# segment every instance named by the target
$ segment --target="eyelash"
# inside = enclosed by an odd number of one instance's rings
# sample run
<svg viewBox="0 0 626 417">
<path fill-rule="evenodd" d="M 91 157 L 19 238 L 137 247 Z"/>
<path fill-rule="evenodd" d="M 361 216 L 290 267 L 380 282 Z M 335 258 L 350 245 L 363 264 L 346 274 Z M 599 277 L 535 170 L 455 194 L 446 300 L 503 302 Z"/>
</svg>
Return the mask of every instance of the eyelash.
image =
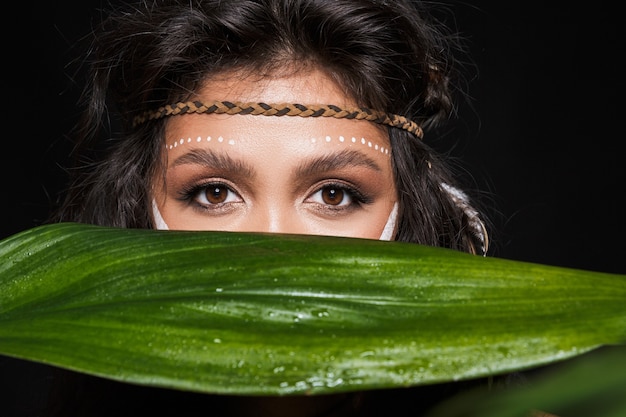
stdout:
<svg viewBox="0 0 626 417">
<path fill-rule="evenodd" d="M 347 206 L 322 205 L 326 211 L 339 211 L 348 209 L 348 210 L 360 207 L 367 204 L 370 204 L 373 200 L 372 198 L 364 194 L 356 188 L 341 182 L 328 182 L 316 188 L 314 192 L 310 193 L 308 199 L 312 198 L 316 194 L 326 189 L 337 189 L 346 192 L 351 201 Z"/>
<path fill-rule="evenodd" d="M 179 200 L 184 202 L 187 204 L 203 210 L 215 210 L 220 208 L 223 204 L 212 204 L 208 206 L 197 201 L 200 193 L 206 193 L 209 188 L 223 188 L 230 193 L 234 193 L 238 195 L 229 185 L 221 181 L 209 181 L 192 185 L 181 190 Z"/>
<path fill-rule="evenodd" d="M 320 185 L 306 198 L 310 199 L 316 194 L 326 189 L 332 188 L 340 190 L 346 193 L 351 200 L 347 206 L 337 206 L 320 204 L 325 210 L 332 211 L 348 210 L 353 209 L 372 203 L 373 199 L 360 191 L 356 188 L 340 182 L 331 182 Z M 200 203 L 197 199 L 200 193 L 206 193 L 207 189 L 211 187 L 216 188 L 218 187 L 223 188 L 230 193 L 239 194 L 233 190 L 231 186 L 221 181 L 209 181 L 198 184 L 196 184 L 181 190 L 179 200 L 197 208 L 203 210 L 217 210 L 223 207 L 224 203 L 220 203 L 208 205 Z"/>
</svg>

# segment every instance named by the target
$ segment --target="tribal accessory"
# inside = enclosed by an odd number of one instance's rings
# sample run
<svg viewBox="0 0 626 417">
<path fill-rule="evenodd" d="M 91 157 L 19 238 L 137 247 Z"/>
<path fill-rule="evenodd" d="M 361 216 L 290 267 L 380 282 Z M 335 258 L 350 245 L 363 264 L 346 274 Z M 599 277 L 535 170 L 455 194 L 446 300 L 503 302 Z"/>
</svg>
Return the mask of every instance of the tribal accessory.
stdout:
<svg viewBox="0 0 626 417">
<path fill-rule="evenodd" d="M 423 130 L 418 124 L 402 116 L 364 108 L 350 108 L 344 109 L 334 105 L 308 105 L 283 103 L 275 104 L 243 102 L 213 101 L 205 103 L 200 101 L 187 101 L 161 107 L 155 110 L 145 112 L 134 118 L 132 125 L 136 126 L 150 120 L 156 120 L 167 116 L 194 113 L 200 114 L 204 113 L 276 116 L 325 117 L 342 118 L 354 120 L 364 120 L 397 128 L 410 132 L 421 139 L 423 135 Z"/>
<path fill-rule="evenodd" d="M 486 256 L 489 244 L 489 237 L 484 223 L 481 219 L 479 213 L 470 205 L 468 196 L 458 188 L 443 182 L 440 185 L 441 189 L 447 194 L 455 205 L 463 211 L 467 218 L 472 233 L 478 240 L 480 244 L 480 254 Z"/>
</svg>

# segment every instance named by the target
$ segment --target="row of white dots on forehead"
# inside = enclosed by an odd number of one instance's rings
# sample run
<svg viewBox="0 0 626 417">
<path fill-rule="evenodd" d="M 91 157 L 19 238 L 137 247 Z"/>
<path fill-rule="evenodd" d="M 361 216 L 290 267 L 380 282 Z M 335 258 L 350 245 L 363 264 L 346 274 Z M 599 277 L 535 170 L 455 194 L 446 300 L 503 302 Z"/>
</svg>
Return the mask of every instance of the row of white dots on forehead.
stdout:
<svg viewBox="0 0 626 417">
<path fill-rule="evenodd" d="M 342 143 L 348 142 L 349 143 L 359 143 L 380 152 L 385 154 L 389 154 L 389 149 L 367 140 L 364 137 L 358 140 L 354 137 L 348 140 L 344 136 L 339 136 L 338 141 Z M 325 136 L 324 141 L 328 143 L 333 141 L 330 136 Z M 312 138 L 310 142 L 314 143 L 318 140 L 316 138 Z"/>
<path fill-rule="evenodd" d="M 182 138 L 172 144 L 166 146 L 167 149 L 170 150 L 179 146 L 181 146 L 186 143 L 190 143 L 193 142 L 192 138 L 182 139 Z M 230 139 L 225 142 L 230 145 L 234 145 L 236 144 L 235 140 Z M 216 139 L 217 142 L 221 143 L 225 141 L 225 139 L 221 136 Z M 194 141 L 199 143 L 203 141 L 202 137 L 198 136 L 196 140 Z M 212 141 L 212 137 L 211 136 L 207 136 L 206 138 L 206 142 L 210 142 Z"/>
<path fill-rule="evenodd" d="M 364 138 L 358 139 L 354 137 L 347 139 L 343 136 L 340 136 L 336 139 L 341 143 L 352 143 L 356 144 L 358 143 L 374 150 L 389 155 L 389 149 L 367 140 Z M 186 143 L 194 142 L 190 137 L 186 139 L 182 138 L 175 142 L 165 146 L 169 150 L 183 145 Z M 220 136 L 215 139 L 218 143 L 226 143 L 230 145 L 235 145 L 236 141 L 232 139 L 227 140 Z M 210 142 L 214 139 L 210 136 L 206 136 L 206 140 L 199 136 L 194 141 L 199 143 L 205 140 L 206 142 Z M 320 141 L 328 143 L 332 142 L 334 140 L 329 136 L 327 136 Z M 311 143 L 315 143 L 318 142 L 318 138 L 310 138 Z"/>
</svg>

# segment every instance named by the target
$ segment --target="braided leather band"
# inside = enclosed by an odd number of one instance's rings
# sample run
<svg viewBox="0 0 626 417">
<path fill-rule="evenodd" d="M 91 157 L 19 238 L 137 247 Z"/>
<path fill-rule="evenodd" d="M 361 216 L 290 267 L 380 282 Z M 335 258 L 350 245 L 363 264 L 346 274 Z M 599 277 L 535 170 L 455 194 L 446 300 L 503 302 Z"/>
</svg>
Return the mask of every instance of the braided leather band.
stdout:
<svg viewBox="0 0 626 417">
<path fill-rule="evenodd" d="M 357 120 L 364 120 L 397 128 L 410 132 L 421 139 L 423 135 L 423 130 L 418 124 L 400 115 L 386 113 L 365 108 L 351 108 L 345 109 L 332 105 L 308 105 L 283 103 L 277 104 L 242 102 L 214 101 L 205 103 L 200 101 L 190 101 L 186 102 L 180 102 L 170 105 L 164 106 L 152 111 L 148 111 L 134 118 L 133 125 L 138 125 L 150 120 L 156 120 L 167 116 L 194 113 L 200 114 L 204 113 L 227 114 L 278 116 L 323 117 L 343 118 Z"/>
</svg>

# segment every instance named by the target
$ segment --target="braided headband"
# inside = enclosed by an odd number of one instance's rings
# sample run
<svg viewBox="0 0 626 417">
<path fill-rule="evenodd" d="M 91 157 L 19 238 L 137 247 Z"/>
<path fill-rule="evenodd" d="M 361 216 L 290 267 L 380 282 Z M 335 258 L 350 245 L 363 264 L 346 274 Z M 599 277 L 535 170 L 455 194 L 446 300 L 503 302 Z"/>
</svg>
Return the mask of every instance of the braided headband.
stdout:
<svg viewBox="0 0 626 417">
<path fill-rule="evenodd" d="M 188 101 L 164 106 L 154 110 L 145 112 L 133 118 L 133 127 L 150 120 L 156 120 L 167 116 L 194 113 L 200 114 L 204 113 L 227 114 L 278 116 L 325 117 L 342 118 L 356 120 L 364 120 L 397 128 L 410 132 L 421 139 L 423 135 L 423 130 L 418 124 L 400 115 L 386 113 L 365 108 L 355 108 L 343 109 L 334 105 L 309 105 L 281 103 L 277 104 L 219 101 L 214 101 L 206 103 L 199 101 Z"/>
</svg>

